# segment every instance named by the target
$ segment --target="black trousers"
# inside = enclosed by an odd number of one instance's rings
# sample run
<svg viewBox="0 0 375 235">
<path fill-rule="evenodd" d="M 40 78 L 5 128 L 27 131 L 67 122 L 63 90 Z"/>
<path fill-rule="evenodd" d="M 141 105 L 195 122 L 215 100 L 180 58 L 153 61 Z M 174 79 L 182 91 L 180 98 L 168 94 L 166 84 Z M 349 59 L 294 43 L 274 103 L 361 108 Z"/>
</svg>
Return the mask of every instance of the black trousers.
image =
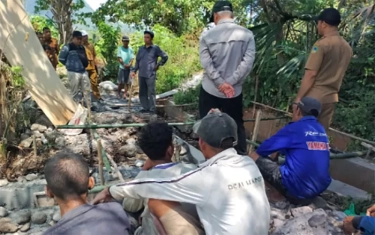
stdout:
<svg viewBox="0 0 375 235">
<path fill-rule="evenodd" d="M 246 135 L 244 126 L 243 117 L 243 98 L 242 94 L 234 98 L 220 98 L 212 95 L 208 93 L 201 87 L 199 98 L 199 113 L 201 119 L 208 114 L 209 111 L 213 108 L 217 108 L 223 112 L 226 113 L 234 119 L 237 124 L 238 139 L 238 143 L 235 147 L 238 154 L 242 155 L 246 155 L 247 153 Z"/>
</svg>

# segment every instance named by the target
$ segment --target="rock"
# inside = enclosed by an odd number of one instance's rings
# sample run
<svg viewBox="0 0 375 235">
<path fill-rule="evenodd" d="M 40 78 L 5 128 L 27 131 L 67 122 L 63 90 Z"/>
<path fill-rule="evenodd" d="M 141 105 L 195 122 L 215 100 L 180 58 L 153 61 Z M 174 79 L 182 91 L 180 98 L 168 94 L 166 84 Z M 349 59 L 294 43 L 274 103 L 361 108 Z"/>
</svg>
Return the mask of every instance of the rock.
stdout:
<svg viewBox="0 0 375 235">
<path fill-rule="evenodd" d="M 61 216 L 60 211 L 56 211 L 53 215 L 52 220 L 56 222 L 58 222 L 61 218 Z"/>
<path fill-rule="evenodd" d="M 20 176 L 17 178 L 17 182 L 22 183 L 24 183 L 28 181 L 24 178 L 26 177 Z"/>
<path fill-rule="evenodd" d="M 27 223 L 23 225 L 20 229 L 21 232 L 26 232 L 30 229 L 31 225 L 31 223 Z"/>
<path fill-rule="evenodd" d="M 285 215 L 282 211 L 275 208 L 271 208 L 271 218 L 275 219 L 284 220 L 285 220 Z"/>
<path fill-rule="evenodd" d="M 30 127 L 31 131 L 38 131 L 42 133 L 46 131 L 47 129 L 47 127 L 43 125 L 38 124 L 34 123 L 36 124 L 32 124 L 31 129 Z"/>
<path fill-rule="evenodd" d="M 286 201 L 279 201 L 275 203 L 275 207 L 279 209 L 286 209 L 290 204 Z"/>
<path fill-rule="evenodd" d="M 28 136 L 32 135 L 32 131 L 28 129 L 25 131 L 25 134 L 30 135 Z"/>
<path fill-rule="evenodd" d="M 143 167 L 144 163 L 144 161 L 140 160 L 136 160 L 135 163 L 136 166 L 139 167 Z"/>
<path fill-rule="evenodd" d="M 281 226 L 282 228 L 282 226 L 285 222 L 283 220 L 277 219 L 273 219 L 273 225 L 277 231 Z"/>
<path fill-rule="evenodd" d="M 20 142 L 19 146 L 23 148 L 30 148 L 30 146 L 31 146 L 33 142 L 33 138 L 32 137 L 28 137 L 30 138 L 25 139 Z"/>
<path fill-rule="evenodd" d="M 328 204 L 323 198 L 318 196 L 318 197 L 315 198 L 312 203 L 313 203 L 313 204 L 316 209 L 320 208 L 325 209 L 329 209 Z"/>
<path fill-rule="evenodd" d="M 66 146 L 66 142 L 65 137 L 57 137 L 55 140 L 56 147 L 61 148 L 65 147 Z"/>
<path fill-rule="evenodd" d="M 40 138 L 40 139 L 44 137 L 45 138 L 43 134 L 38 131 L 34 131 L 33 134 L 36 138 Z"/>
<path fill-rule="evenodd" d="M 6 208 L 2 207 L 0 207 L 0 217 L 6 217 L 8 214 L 8 212 Z"/>
<path fill-rule="evenodd" d="M 326 217 L 318 215 L 313 215 L 308 221 L 309 225 L 312 227 L 317 227 L 324 224 L 325 222 L 326 224 Z"/>
<path fill-rule="evenodd" d="M 120 154 L 125 156 L 129 158 L 135 157 L 137 152 L 137 147 L 135 143 L 136 142 L 133 138 L 129 138 L 126 142 L 126 145 L 122 146 L 119 150 L 119 152 Z"/>
<path fill-rule="evenodd" d="M 18 226 L 16 224 L 12 223 L 10 219 L 8 218 L 4 218 L 0 219 L 0 233 L 14 233 L 18 230 Z"/>
<path fill-rule="evenodd" d="M 38 177 L 38 175 L 33 173 L 26 175 L 26 177 L 25 177 L 27 181 L 32 181 L 37 179 Z"/>
<path fill-rule="evenodd" d="M 8 185 L 8 183 L 9 183 L 7 179 L 0 179 L 0 187 L 2 187 Z"/>
<path fill-rule="evenodd" d="M 20 138 L 21 140 L 21 141 L 29 138 L 30 136 L 26 134 L 21 134 Z"/>
<path fill-rule="evenodd" d="M 47 215 L 43 212 L 38 212 L 34 213 L 31 217 L 31 219 L 32 223 L 37 224 L 43 224 L 45 223 L 47 219 Z"/>
<path fill-rule="evenodd" d="M 338 221 L 343 221 L 347 216 L 344 212 L 338 211 L 333 211 L 329 214 L 332 216 Z"/>
<path fill-rule="evenodd" d="M 19 224 L 24 224 L 30 221 L 31 217 L 31 212 L 29 211 L 18 211 L 20 212 L 12 213 L 10 216 L 10 217 L 14 223 Z"/>
<path fill-rule="evenodd" d="M 308 207 L 309 206 L 305 206 L 303 207 L 299 207 L 291 209 L 291 214 L 292 212 L 293 217 L 298 217 L 302 215 L 307 214 L 312 212 L 312 208 Z"/>
</svg>

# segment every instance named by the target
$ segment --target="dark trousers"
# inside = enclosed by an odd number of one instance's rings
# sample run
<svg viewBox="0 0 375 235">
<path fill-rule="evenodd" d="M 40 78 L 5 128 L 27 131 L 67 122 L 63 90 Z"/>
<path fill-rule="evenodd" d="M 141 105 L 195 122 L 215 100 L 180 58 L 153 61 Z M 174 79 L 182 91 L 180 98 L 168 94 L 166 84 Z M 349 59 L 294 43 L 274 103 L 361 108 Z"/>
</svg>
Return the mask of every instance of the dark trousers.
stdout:
<svg viewBox="0 0 375 235">
<path fill-rule="evenodd" d="M 142 108 L 147 111 L 155 112 L 156 106 L 156 90 L 155 83 L 156 79 L 154 78 L 139 77 L 139 97 Z"/>
<path fill-rule="evenodd" d="M 199 113 L 201 119 L 208 114 L 209 111 L 213 108 L 217 108 L 232 117 L 237 124 L 238 139 L 238 143 L 235 147 L 239 155 L 246 155 L 247 153 L 246 135 L 243 120 L 243 98 L 242 94 L 234 98 L 220 98 L 212 95 L 208 93 L 201 87 L 199 98 Z"/>
</svg>

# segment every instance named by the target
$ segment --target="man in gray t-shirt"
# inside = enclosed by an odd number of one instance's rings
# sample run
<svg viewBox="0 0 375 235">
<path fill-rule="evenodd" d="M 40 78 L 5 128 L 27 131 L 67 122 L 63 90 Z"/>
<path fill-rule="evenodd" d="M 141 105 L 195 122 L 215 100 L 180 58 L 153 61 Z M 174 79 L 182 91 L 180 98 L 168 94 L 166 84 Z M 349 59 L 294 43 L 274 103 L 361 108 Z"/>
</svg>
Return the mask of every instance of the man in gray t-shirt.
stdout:
<svg viewBox="0 0 375 235">
<path fill-rule="evenodd" d="M 48 197 L 54 198 L 59 205 L 62 218 L 57 224 L 47 230 L 43 235 L 65 235 L 69 234 L 80 235 L 95 235 L 116 234 L 129 235 L 130 224 L 126 214 L 119 203 L 113 202 L 97 205 L 93 205 L 87 204 L 87 200 L 88 190 L 94 187 L 94 179 L 89 176 L 89 170 L 88 166 L 82 157 L 73 153 L 60 152 L 48 161 L 45 167 L 45 176 L 47 183 L 46 192 Z"/>
</svg>

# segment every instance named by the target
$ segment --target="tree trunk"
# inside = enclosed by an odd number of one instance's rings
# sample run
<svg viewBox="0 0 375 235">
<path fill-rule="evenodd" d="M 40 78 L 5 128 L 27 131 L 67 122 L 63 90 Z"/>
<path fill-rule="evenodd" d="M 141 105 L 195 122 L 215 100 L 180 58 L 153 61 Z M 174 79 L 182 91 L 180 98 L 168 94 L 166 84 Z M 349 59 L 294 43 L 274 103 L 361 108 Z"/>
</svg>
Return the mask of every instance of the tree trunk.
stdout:
<svg viewBox="0 0 375 235">
<path fill-rule="evenodd" d="M 59 44 L 65 44 L 71 41 L 72 38 L 73 26 L 71 15 L 72 9 L 72 0 L 51 0 L 51 10 L 53 14 L 54 21 L 55 21 L 58 27 L 60 37 L 59 40 Z"/>
</svg>

